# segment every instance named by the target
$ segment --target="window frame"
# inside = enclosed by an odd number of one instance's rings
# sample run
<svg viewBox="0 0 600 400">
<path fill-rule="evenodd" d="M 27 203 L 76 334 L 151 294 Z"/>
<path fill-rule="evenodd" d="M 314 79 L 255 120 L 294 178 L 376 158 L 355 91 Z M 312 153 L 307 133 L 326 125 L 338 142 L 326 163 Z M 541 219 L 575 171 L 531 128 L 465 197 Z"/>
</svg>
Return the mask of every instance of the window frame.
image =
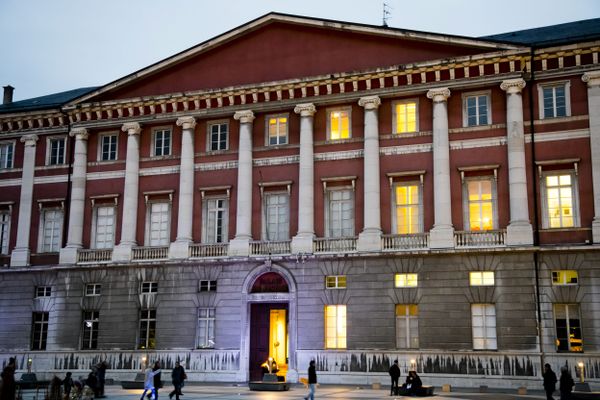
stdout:
<svg viewBox="0 0 600 400">
<path fill-rule="evenodd" d="M 419 280 L 418 277 L 418 273 L 396 273 L 394 276 L 394 288 L 414 288 L 418 287 Z"/>
<path fill-rule="evenodd" d="M 93 249 L 109 249 L 114 248 L 115 242 L 116 226 L 116 222 L 117 214 L 118 210 L 116 204 L 113 203 L 93 204 L 92 216 L 91 233 L 90 242 Z M 113 208 L 113 213 L 112 236 L 112 246 L 108 247 L 98 247 L 98 241 L 97 243 L 98 235 L 97 231 L 98 229 L 98 211 L 102 208 Z"/>
<path fill-rule="evenodd" d="M 262 210 L 262 230 L 261 234 L 264 241 L 284 241 L 290 239 L 290 195 L 289 191 L 281 190 L 274 191 L 264 191 L 261 196 Z M 286 234 L 284 238 L 279 238 L 271 239 L 269 236 L 269 226 L 268 199 L 272 196 L 284 196 L 286 200 L 285 206 L 286 208 L 286 215 L 287 221 L 285 222 L 286 226 Z M 279 228 L 281 224 L 278 220 L 277 227 Z M 279 233 L 279 229 L 277 229 L 277 237 Z"/>
<path fill-rule="evenodd" d="M 570 98 L 571 84 L 570 80 L 561 80 L 563 81 L 558 81 L 542 83 L 537 83 L 538 95 L 538 105 L 539 119 L 542 120 L 549 119 L 566 118 L 571 116 L 571 100 Z M 544 99 L 544 89 L 551 88 L 561 87 L 561 85 L 564 89 L 565 95 L 565 116 L 545 116 Z M 553 97 L 553 108 L 556 112 L 556 106 L 555 97 Z"/>
<path fill-rule="evenodd" d="M 462 182 L 463 208 L 463 230 L 471 232 L 486 232 L 499 229 L 498 205 L 497 182 L 495 175 L 480 175 L 476 176 L 472 176 L 464 177 Z M 470 211 L 471 201 L 469 197 L 469 183 L 474 182 L 481 182 L 483 181 L 489 181 L 491 188 L 491 200 L 490 200 L 492 208 L 492 228 L 489 230 L 472 230 L 471 228 Z M 481 205 L 485 202 L 482 200 L 478 200 L 477 203 Z"/>
<path fill-rule="evenodd" d="M 356 233 L 356 203 L 355 205 L 356 199 L 354 186 L 328 186 L 325 190 L 325 203 L 324 201 L 325 210 L 324 214 L 325 220 L 325 238 L 342 238 L 355 237 Z M 351 222 L 351 230 L 353 232 L 349 235 L 333 236 L 331 232 L 332 226 L 332 216 L 330 210 L 332 198 L 331 197 L 332 193 L 337 192 L 341 192 L 345 191 L 349 192 L 351 197 L 349 201 L 352 207 L 351 213 L 352 217 Z M 344 228 L 341 228 L 343 234 Z"/>
<path fill-rule="evenodd" d="M 325 332 L 324 335 L 325 349 L 347 349 L 347 342 L 348 338 L 347 329 L 347 304 L 326 304 L 324 310 L 324 328 Z M 331 327 L 328 324 L 328 318 L 330 318 L 329 310 L 335 310 L 335 315 L 331 317 L 335 318 L 335 326 Z M 335 342 L 333 346 L 329 345 L 331 339 Z M 343 316 L 339 315 L 340 310 L 343 310 Z M 343 330 L 343 336 L 338 333 Z M 335 332 L 329 332 L 331 328 Z M 338 327 L 341 322 L 342 326 Z M 339 322 L 341 318 L 343 321 Z"/>
<path fill-rule="evenodd" d="M 156 315 L 156 309 L 147 308 L 149 309 L 139 309 L 139 319 L 138 334 L 137 349 L 143 350 L 156 349 L 156 324 L 157 320 Z M 146 333 L 144 339 L 142 335 L 143 330 Z M 146 325 L 145 329 L 142 328 L 145 323 Z M 150 333 L 153 332 L 153 335 Z"/>
<path fill-rule="evenodd" d="M 397 212 L 400 207 L 406 208 L 417 207 L 418 211 L 418 224 L 416 232 L 405 233 L 408 234 L 424 233 L 424 218 L 423 195 L 423 182 L 420 180 L 412 180 L 408 181 L 394 181 L 391 188 L 392 222 L 392 234 L 399 235 L 403 235 L 398 232 L 398 219 Z M 418 204 L 398 205 L 397 188 L 402 187 L 417 186 L 418 192 Z"/>
<path fill-rule="evenodd" d="M 469 271 L 469 286 L 476 287 L 495 286 L 495 271 Z M 490 281 L 490 274 L 491 276 L 491 284 Z"/>
<path fill-rule="evenodd" d="M 84 290 L 84 296 L 89 297 L 94 297 L 101 296 L 102 286 L 102 284 L 98 283 L 90 283 L 85 285 Z M 92 289 L 91 291 L 88 289 Z"/>
<path fill-rule="evenodd" d="M 283 146 L 289 144 L 289 124 L 290 122 L 289 113 L 282 113 L 278 114 L 270 114 L 265 116 L 265 146 L 270 147 Z M 271 144 L 270 129 L 270 120 L 274 118 L 277 120 L 278 133 L 277 138 L 277 143 Z M 285 118 L 286 120 L 285 135 L 283 136 L 285 141 L 284 143 L 281 143 L 280 138 L 282 137 L 279 133 L 279 118 Z"/>
<path fill-rule="evenodd" d="M 207 153 L 211 153 L 216 152 L 225 151 L 229 150 L 230 134 L 230 121 L 226 119 L 221 120 L 212 120 L 207 122 L 207 132 L 206 149 Z M 212 126 L 216 125 L 220 125 L 218 126 L 224 125 L 226 126 L 225 141 L 225 148 L 221 149 L 221 148 L 214 150 L 212 148 L 213 141 L 212 138 Z M 221 127 L 219 129 L 219 138 L 222 136 Z M 220 139 L 217 143 L 221 143 Z"/>
<path fill-rule="evenodd" d="M 540 184 L 541 188 L 540 193 L 542 204 L 542 229 L 572 229 L 581 227 L 580 217 L 579 186 L 577 168 L 574 169 L 542 170 L 540 174 Z M 571 179 L 572 212 L 573 224 L 572 226 L 563 226 L 561 221 L 561 227 L 550 227 L 550 217 L 548 203 L 548 194 L 547 177 L 552 176 L 559 176 L 561 175 L 570 175 Z"/>
<path fill-rule="evenodd" d="M 212 292 L 216 292 L 217 290 L 217 280 L 199 280 L 198 292 L 205 293 Z"/>
<path fill-rule="evenodd" d="M 567 302 L 565 303 L 554 303 L 552 308 L 553 314 L 554 330 L 554 334 L 556 347 L 556 351 L 560 353 L 582 353 L 584 344 L 582 319 L 581 316 L 581 308 L 580 304 L 576 303 Z M 566 323 L 566 328 L 569 340 L 566 341 L 568 346 L 567 350 L 563 350 L 559 349 L 560 345 L 560 339 L 558 334 L 557 313 L 557 307 L 561 306 L 565 307 Z M 581 338 L 580 337 L 581 343 L 581 350 L 572 350 L 573 347 L 571 343 L 571 328 L 570 321 L 575 320 L 569 314 L 569 307 L 577 307 L 577 319 L 579 322 L 579 327 L 578 327 Z"/>
<path fill-rule="evenodd" d="M 41 312 L 32 312 L 31 344 L 31 351 L 42 351 L 46 350 L 47 343 L 47 339 L 49 324 L 49 312 L 45 311 Z M 36 316 L 41 316 L 41 321 L 36 321 Z M 36 326 L 41 326 L 38 332 Z"/>
<path fill-rule="evenodd" d="M 212 349 L 215 347 L 216 317 L 216 307 L 199 307 L 197 313 L 197 319 L 195 341 L 195 349 Z M 201 321 L 205 321 L 205 327 L 204 332 L 202 332 Z M 201 335 L 205 341 L 206 345 L 201 345 Z M 207 311 L 206 316 L 201 315 L 203 311 Z M 211 346 L 211 340 L 213 343 Z"/>
<path fill-rule="evenodd" d="M 394 100 L 392 103 L 392 131 L 393 135 L 401 136 L 402 135 L 417 133 L 420 131 L 419 124 L 419 98 L 410 98 L 408 99 L 404 99 Z M 398 131 L 398 123 L 397 106 L 404 104 L 410 104 L 415 103 L 415 131 Z"/>
<path fill-rule="evenodd" d="M 551 270 L 551 278 L 552 286 L 575 286 L 579 285 L 579 271 L 572 269 L 562 269 L 558 270 Z M 576 282 L 567 282 L 568 273 L 573 273 L 574 271 Z M 555 273 L 558 273 L 560 281 L 555 281 L 554 277 Z"/>
<path fill-rule="evenodd" d="M 152 140 L 150 148 L 150 157 L 170 157 L 173 153 L 173 130 L 171 126 L 163 126 L 161 127 L 154 127 L 152 130 L 151 140 Z M 163 133 L 168 131 L 169 135 L 169 145 L 168 154 L 157 154 L 157 145 L 156 147 L 157 135 L 159 133 Z M 162 137 L 163 143 L 161 151 L 162 153 L 164 150 L 164 136 Z"/>
<path fill-rule="evenodd" d="M 325 288 L 329 290 L 330 289 L 334 290 L 343 289 L 347 289 L 347 276 L 345 275 L 329 275 L 325 276 Z"/>
<path fill-rule="evenodd" d="M 11 236 L 12 214 L 12 205 L 7 209 L 0 209 L 0 254 L 5 255 L 10 255 L 10 240 Z"/>
<path fill-rule="evenodd" d="M 98 348 L 99 319 L 100 312 L 97 310 L 84 310 L 82 317 L 82 325 L 80 345 L 81 350 L 94 350 Z M 91 320 L 92 325 L 88 327 L 86 323 Z"/>
<path fill-rule="evenodd" d="M 471 318 L 472 334 L 473 350 L 490 351 L 498 350 L 497 314 L 495 304 L 491 303 L 471 303 Z M 475 324 L 475 319 L 476 315 L 474 312 L 474 308 L 480 306 L 483 311 L 482 318 L 483 325 L 480 328 L 485 332 L 483 336 L 475 336 L 475 329 L 478 328 Z M 493 310 L 493 318 L 494 323 L 493 327 L 487 325 L 487 319 L 492 316 L 492 315 L 488 313 L 489 310 Z M 494 333 L 493 337 L 488 336 L 488 330 L 493 328 Z M 476 345 L 476 340 L 483 340 L 483 345 L 480 347 Z M 493 344 L 488 342 L 493 341 Z"/>
<path fill-rule="evenodd" d="M 38 298 L 51 297 L 52 295 L 52 286 L 48 285 L 40 285 L 35 287 L 35 289 L 34 298 Z"/>
<path fill-rule="evenodd" d="M 40 204 L 40 215 L 38 229 L 38 246 L 37 244 L 38 253 L 58 253 L 62 247 L 63 234 L 65 213 L 64 212 L 64 208 L 61 206 L 55 206 L 47 207 Z M 46 218 L 46 214 L 49 212 L 59 212 L 62 214 L 62 218 L 60 220 L 60 226 L 58 234 L 56 237 L 58 238 L 57 249 L 54 250 L 51 242 L 51 246 L 50 251 L 45 251 L 44 247 L 46 246 L 45 238 Z"/>
<path fill-rule="evenodd" d="M 66 165 L 67 161 L 67 155 L 68 141 L 66 136 L 61 135 L 59 136 L 48 136 L 46 139 L 46 156 L 45 158 L 46 162 L 46 166 L 57 166 Z M 62 162 L 52 162 L 52 143 L 60 140 L 63 142 L 62 157 Z"/>
<path fill-rule="evenodd" d="M 98 134 L 97 162 L 107 162 L 114 161 L 118 160 L 119 142 L 119 131 L 111 131 L 109 132 L 105 132 Z M 115 147 L 114 158 L 104 159 L 104 138 L 115 137 Z"/>
<path fill-rule="evenodd" d="M 140 284 L 140 293 L 143 294 L 147 294 L 158 293 L 158 281 L 142 281 Z"/>
<path fill-rule="evenodd" d="M 395 318 L 396 328 L 395 332 L 396 346 L 397 349 L 417 349 L 420 347 L 419 338 L 419 309 L 418 304 L 402 303 L 404 304 L 395 304 Z M 404 328 L 406 336 L 406 343 L 401 346 L 399 333 L 401 329 L 401 322 L 403 322 L 407 325 Z M 399 307 L 404 307 L 405 313 L 401 315 L 398 313 Z M 411 336 L 411 332 L 413 328 L 416 329 L 416 337 Z M 416 314 L 411 314 L 411 307 L 414 307 Z"/>
<path fill-rule="evenodd" d="M 146 203 L 146 221 L 145 228 L 144 245 L 152 247 L 160 247 L 169 246 L 171 242 L 172 214 L 172 201 L 169 199 L 149 199 Z M 158 204 L 166 204 L 167 208 L 166 215 L 167 213 L 166 232 L 166 243 L 152 244 L 152 207 Z"/>
<path fill-rule="evenodd" d="M 491 94 L 491 90 L 482 90 L 484 91 L 467 92 L 462 94 L 462 104 L 463 126 L 465 128 L 484 126 L 492 125 L 492 115 Z M 469 125 L 468 99 L 476 96 L 477 100 L 477 116 L 476 114 L 477 123 L 473 125 Z M 487 123 L 484 124 L 480 123 L 479 106 L 479 97 L 486 97 L 486 107 Z"/>
<path fill-rule="evenodd" d="M 229 195 L 222 194 L 224 195 L 209 195 L 203 196 L 202 201 L 202 243 L 206 244 L 229 243 L 229 205 L 230 199 Z M 210 232 L 208 232 L 208 224 L 209 212 L 223 210 L 223 215 L 221 219 L 223 226 L 221 227 L 222 233 L 221 231 L 222 242 L 216 241 L 216 234 L 209 236 Z M 224 203 L 222 207 L 220 207 L 209 209 L 209 203 L 212 201 L 217 201 L 221 199 Z M 216 218 L 215 216 L 215 230 L 217 229 Z"/>
<path fill-rule="evenodd" d="M 327 120 L 326 131 L 326 142 L 337 142 L 352 139 L 353 135 L 352 134 L 352 106 L 345 106 L 343 107 L 327 108 L 326 111 Z M 331 136 L 331 114 L 335 112 L 346 112 L 348 115 L 348 138 L 343 138 L 341 137 L 334 140 Z"/>
<path fill-rule="evenodd" d="M 10 154 L 10 160 L 6 157 L 5 161 L 0 157 L 0 172 L 9 170 L 14 168 L 15 155 L 16 145 L 16 140 L 0 140 L 0 148 L 6 146 L 11 148 L 10 152 L 6 152 L 7 156 Z"/>
</svg>

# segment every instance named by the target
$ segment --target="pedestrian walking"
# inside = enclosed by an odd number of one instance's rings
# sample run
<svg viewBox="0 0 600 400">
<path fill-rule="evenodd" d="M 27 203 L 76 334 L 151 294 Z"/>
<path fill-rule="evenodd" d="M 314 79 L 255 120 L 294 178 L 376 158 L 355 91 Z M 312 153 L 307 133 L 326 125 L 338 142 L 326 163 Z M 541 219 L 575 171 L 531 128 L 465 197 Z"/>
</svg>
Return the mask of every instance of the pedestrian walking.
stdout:
<svg viewBox="0 0 600 400">
<path fill-rule="evenodd" d="M 162 388 L 161 372 L 158 372 L 153 378 L 155 400 L 158 400 L 158 392 L 160 388 Z M 152 371 L 155 372 L 159 370 L 160 370 L 160 362 L 156 361 L 153 366 Z M 147 396 L 147 400 L 151 398 L 151 393 L 150 392 Z"/>
<path fill-rule="evenodd" d="M 560 400 L 571 400 L 571 393 L 574 385 L 574 381 L 569 371 L 567 366 L 561 367 L 560 386 L 559 388 L 560 392 Z"/>
<path fill-rule="evenodd" d="M 89 389 L 89 391 L 84 390 L 84 398 L 92 397 L 94 398 L 98 397 L 98 382 L 96 372 L 96 367 L 93 367 L 91 371 L 88 375 L 88 377 L 85 382 L 85 384 Z M 92 392 L 94 394 L 90 396 L 91 395 L 87 392 Z"/>
<path fill-rule="evenodd" d="M 49 400 L 62 400 L 62 380 L 55 375 L 51 381 L 49 390 L 48 399 Z"/>
<path fill-rule="evenodd" d="M 398 364 L 398 360 L 395 360 L 393 364 L 389 369 L 389 374 L 391 378 L 391 381 L 390 396 L 399 394 L 398 393 L 398 384 L 399 378 L 401 374 Z"/>
<path fill-rule="evenodd" d="M 5 400 L 14 400 L 15 398 L 16 385 L 14 376 L 16 369 L 16 360 L 14 357 L 10 357 L 7 365 L 3 369 L 2 373 L 0 375 L 2 379 L 2 385 L 0 391 L 0 399 Z"/>
<path fill-rule="evenodd" d="M 72 378 L 72 374 L 69 370 L 69 372 L 67 372 L 65 377 L 62 381 L 63 391 L 66 398 L 66 399 L 70 399 L 71 390 L 72 390 L 74 383 Z"/>
<path fill-rule="evenodd" d="M 97 371 L 98 387 L 97 394 L 98 392 L 98 397 L 102 398 L 106 396 L 104 394 L 105 378 L 106 370 L 108 366 L 106 362 L 105 361 L 101 361 L 97 366 Z"/>
<path fill-rule="evenodd" d="M 308 381 L 309 393 L 303 398 L 306 400 L 311 399 L 309 400 L 314 400 L 314 396 L 316 388 L 317 382 L 317 378 L 315 366 L 315 361 L 311 360 L 309 364 L 308 373 Z"/>
<path fill-rule="evenodd" d="M 144 400 L 144 398 L 150 390 L 151 399 L 156 400 L 156 389 L 154 383 L 154 377 L 159 374 L 160 374 L 161 370 L 154 370 L 154 372 L 152 368 L 147 368 L 145 372 L 144 393 L 143 391 L 142 395 L 139 400 Z"/>
<path fill-rule="evenodd" d="M 172 376 L 172 381 L 174 389 L 169 395 L 169 400 L 175 395 L 176 400 L 179 400 L 179 396 L 182 395 L 181 388 L 183 387 L 184 381 L 187 377 L 184 368 L 181 366 L 179 361 L 176 361 L 176 364 L 172 371 L 171 378 Z"/>
<path fill-rule="evenodd" d="M 553 394 L 556 389 L 557 378 L 555 372 L 551 368 L 550 364 L 546 363 L 544 367 L 543 378 L 543 384 L 546 395 L 546 400 L 554 400 Z"/>
</svg>

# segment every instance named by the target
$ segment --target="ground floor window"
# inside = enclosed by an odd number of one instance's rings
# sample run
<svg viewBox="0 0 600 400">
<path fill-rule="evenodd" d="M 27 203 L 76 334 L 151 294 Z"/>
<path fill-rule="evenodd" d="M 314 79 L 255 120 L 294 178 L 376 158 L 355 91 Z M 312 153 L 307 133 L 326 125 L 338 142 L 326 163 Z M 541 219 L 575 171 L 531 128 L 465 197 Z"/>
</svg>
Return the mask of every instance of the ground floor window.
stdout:
<svg viewBox="0 0 600 400">
<path fill-rule="evenodd" d="M 99 311 L 84 311 L 83 316 L 82 344 L 82 349 L 97 349 L 97 343 L 99 323 Z"/>
<path fill-rule="evenodd" d="M 473 346 L 474 350 L 497 350 L 496 322 L 495 304 L 472 304 L 471 308 L 472 314 L 472 324 Z"/>
<path fill-rule="evenodd" d="M 214 341 L 215 319 L 215 308 L 200 308 L 198 314 L 198 321 L 196 339 L 196 348 L 214 348 L 215 343 Z"/>
<path fill-rule="evenodd" d="M 347 346 L 346 340 L 347 338 L 346 329 L 346 305 L 327 305 L 325 308 L 325 340 L 326 348 L 331 349 L 339 348 L 344 350 Z"/>
<path fill-rule="evenodd" d="M 156 310 L 150 309 L 145 309 L 140 311 L 140 319 L 139 336 L 138 349 L 155 349 L 156 341 Z"/>
<path fill-rule="evenodd" d="M 396 340 L 397 348 L 419 348 L 418 325 L 418 305 L 414 304 L 396 304 Z"/>
<path fill-rule="evenodd" d="M 47 335 L 48 331 L 49 312 L 34 312 L 32 318 L 32 341 L 31 350 L 46 350 Z"/>
<path fill-rule="evenodd" d="M 579 304 L 554 304 L 554 311 L 556 331 L 556 345 L 558 351 L 580 352 L 583 351 L 583 342 L 581 328 L 580 313 Z"/>
</svg>

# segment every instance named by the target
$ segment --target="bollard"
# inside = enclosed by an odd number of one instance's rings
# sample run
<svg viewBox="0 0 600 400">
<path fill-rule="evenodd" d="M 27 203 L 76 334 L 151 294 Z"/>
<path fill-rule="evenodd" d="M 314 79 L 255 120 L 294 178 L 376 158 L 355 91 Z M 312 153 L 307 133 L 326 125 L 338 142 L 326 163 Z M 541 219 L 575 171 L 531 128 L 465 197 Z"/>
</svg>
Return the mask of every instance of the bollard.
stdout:
<svg viewBox="0 0 600 400">
<path fill-rule="evenodd" d="M 479 390 L 480 393 L 487 393 L 488 390 L 488 386 L 486 385 L 480 385 Z"/>
<path fill-rule="evenodd" d="M 527 388 L 523 386 L 522 386 L 518 388 L 518 394 L 521 395 L 527 395 Z"/>
<path fill-rule="evenodd" d="M 380 390 L 381 388 L 381 383 L 379 382 L 373 382 L 372 385 L 372 389 L 375 390 Z"/>
<path fill-rule="evenodd" d="M 451 392 L 451 385 L 449 384 L 443 384 L 442 387 L 442 392 Z"/>
</svg>

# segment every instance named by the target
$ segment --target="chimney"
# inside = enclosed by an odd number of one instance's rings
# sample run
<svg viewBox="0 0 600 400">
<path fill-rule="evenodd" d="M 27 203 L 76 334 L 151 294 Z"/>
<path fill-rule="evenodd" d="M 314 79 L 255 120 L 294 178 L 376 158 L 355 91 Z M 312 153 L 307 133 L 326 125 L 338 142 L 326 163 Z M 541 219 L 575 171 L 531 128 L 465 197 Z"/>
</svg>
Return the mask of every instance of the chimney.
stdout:
<svg viewBox="0 0 600 400">
<path fill-rule="evenodd" d="M 13 97 L 14 87 L 13 87 L 9 85 L 2 87 L 4 88 L 3 103 L 4 105 L 12 103 L 13 99 Z"/>
</svg>

